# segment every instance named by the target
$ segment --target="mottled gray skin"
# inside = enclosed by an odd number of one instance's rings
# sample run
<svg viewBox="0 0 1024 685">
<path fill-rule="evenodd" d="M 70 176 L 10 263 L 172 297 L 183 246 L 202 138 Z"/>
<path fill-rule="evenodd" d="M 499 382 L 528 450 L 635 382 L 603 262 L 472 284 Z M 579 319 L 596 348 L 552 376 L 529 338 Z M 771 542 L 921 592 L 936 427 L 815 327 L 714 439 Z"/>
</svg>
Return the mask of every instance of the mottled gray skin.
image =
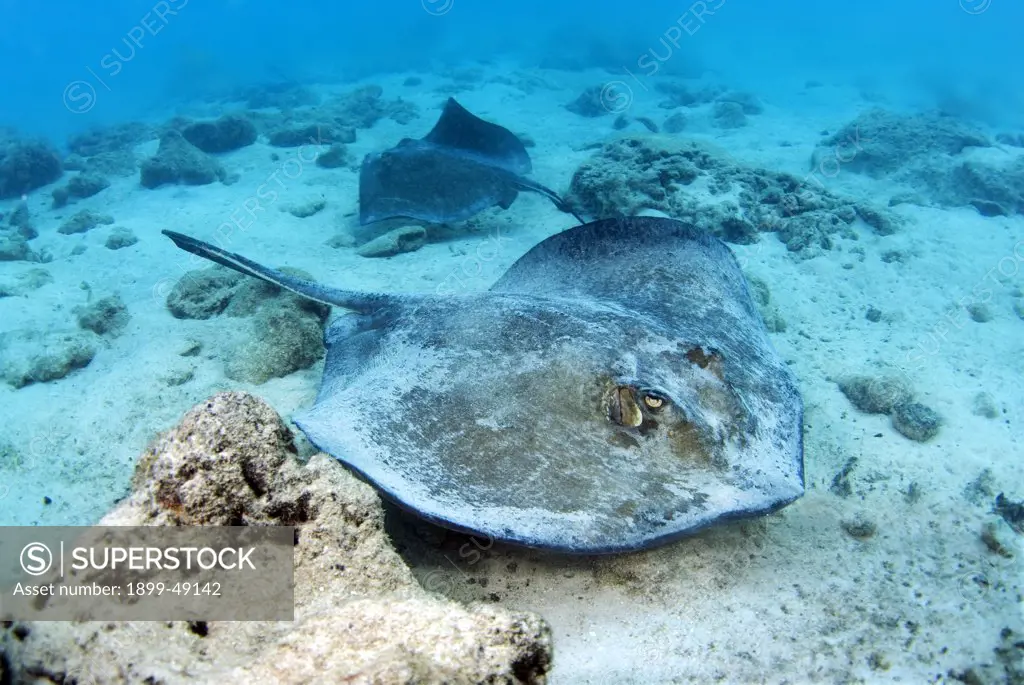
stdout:
<svg viewBox="0 0 1024 685">
<path fill-rule="evenodd" d="M 278 273 L 180 236 L 175 239 L 181 247 L 312 297 L 357 311 L 334 321 L 327 333 L 328 357 L 315 406 L 294 419 L 314 444 L 356 470 L 398 504 L 444 526 L 523 545 L 575 553 L 604 553 L 648 548 L 720 521 L 769 513 L 803 495 L 802 404 L 793 377 L 773 349 L 734 257 L 723 243 L 687 225 L 667 219 L 635 218 L 594 222 L 548 238 L 521 258 L 489 291 L 463 296 L 389 297 L 334 291 Z"/>
<path fill-rule="evenodd" d="M 359 187 L 360 225 L 401 218 L 430 223 L 441 223 L 465 220 L 494 205 L 508 210 L 520 191 L 536 192 L 549 198 L 560 211 L 572 214 L 583 223 L 554 191 L 526 177 L 532 169 L 532 163 L 523 142 L 507 129 L 476 117 L 450 97 L 434 127 L 422 140 L 404 139 L 390 149 L 366 155 L 361 165 Z"/>
</svg>

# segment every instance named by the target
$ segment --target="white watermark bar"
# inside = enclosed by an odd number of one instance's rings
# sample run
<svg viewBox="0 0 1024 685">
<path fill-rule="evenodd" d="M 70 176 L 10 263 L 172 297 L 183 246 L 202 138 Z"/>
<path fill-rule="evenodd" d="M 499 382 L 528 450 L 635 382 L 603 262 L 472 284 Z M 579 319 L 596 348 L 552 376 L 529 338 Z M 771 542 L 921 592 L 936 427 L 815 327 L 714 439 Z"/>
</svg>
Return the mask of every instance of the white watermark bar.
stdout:
<svg viewBox="0 0 1024 685">
<path fill-rule="evenodd" d="M 224 527 L 0 527 L 0 621 L 90 620 L 291 621 L 294 617 L 293 555 L 295 534 L 293 527 L 228 526 Z"/>
</svg>

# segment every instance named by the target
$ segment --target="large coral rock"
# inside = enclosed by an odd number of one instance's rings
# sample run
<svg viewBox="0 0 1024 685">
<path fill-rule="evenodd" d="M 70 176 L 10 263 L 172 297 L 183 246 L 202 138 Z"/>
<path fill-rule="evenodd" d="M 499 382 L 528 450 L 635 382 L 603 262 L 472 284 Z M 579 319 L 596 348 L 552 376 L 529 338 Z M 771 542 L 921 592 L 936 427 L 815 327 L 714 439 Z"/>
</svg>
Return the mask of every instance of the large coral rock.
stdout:
<svg viewBox="0 0 1024 685">
<path fill-rule="evenodd" d="M 261 384 L 311 366 L 324 355 L 323 329 L 330 310 L 327 306 L 309 301 L 270 283 L 244 277 L 220 266 L 207 269 L 187 272 L 176 284 L 167 298 L 167 306 L 176 318 L 206 319 L 222 314 L 233 317 L 252 317 L 246 335 L 225 346 L 225 373 L 230 379 L 257 384 Z M 283 266 L 281 271 L 306 279 L 311 279 L 310 274 Z"/>
<path fill-rule="evenodd" d="M 142 163 L 140 167 L 140 181 L 142 186 L 152 189 L 165 184 L 204 185 L 226 180 L 226 172 L 219 162 L 189 142 L 178 132 L 173 130 L 163 134 L 156 154 Z"/>
<path fill-rule="evenodd" d="M 253 144 L 257 138 L 257 129 L 250 119 L 242 115 L 236 114 L 229 114 L 213 121 L 203 121 L 194 123 L 187 126 L 181 131 L 183 137 L 190 143 L 206 153 L 215 154 L 233 151 Z"/>
<path fill-rule="evenodd" d="M 14 624 L 1 637 L 13 682 L 194 683 L 543 683 L 551 663 L 551 638 L 549 626 L 536 615 L 510 612 L 488 605 L 461 606 L 424 592 L 390 544 L 384 530 L 384 513 L 375 493 L 327 455 L 317 454 L 305 465 L 297 459 L 291 432 L 271 408 L 252 394 L 223 392 L 188 412 L 180 425 L 157 440 L 139 460 L 132 495 L 100 522 L 104 525 L 296 525 L 294 622 L 211 622 L 200 625 L 176 622 L 58 623 Z"/>
<path fill-rule="evenodd" d="M 603 144 L 574 174 L 567 200 L 585 213 L 595 216 L 631 216 L 651 209 L 694 224 L 731 243 L 756 243 L 759 233 L 775 232 L 791 252 L 810 257 L 834 247 L 833 236 L 856 237 L 851 227 L 859 217 L 874 233 L 885 235 L 894 232 L 901 222 L 896 215 L 835 195 L 817 183 L 780 172 L 742 165 L 729 158 L 724 152 L 702 142 L 662 136 L 629 136 Z"/>
<path fill-rule="evenodd" d="M 59 179 L 63 172 L 61 161 L 54 150 L 48 143 L 41 141 L 0 141 L 0 199 L 14 198 L 32 191 Z"/>
<path fill-rule="evenodd" d="M 953 117 L 930 114 L 904 115 L 876 108 L 863 113 L 823 142 L 812 155 L 812 168 L 834 168 L 837 164 L 844 169 L 876 177 L 880 177 L 904 167 L 914 159 L 937 155 L 956 155 L 971 147 L 986 147 L 992 144 L 983 133 Z"/>
<path fill-rule="evenodd" d="M 1024 214 L 1024 156 L 1019 155 L 1008 160 L 997 162 L 973 159 L 962 160 L 948 157 L 934 157 L 911 165 L 898 175 L 900 179 L 914 186 L 941 206 L 972 206 L 985 216 L 1010 216 L 1016 214 Z"/>
<path fill-rule="evenodd" d="M 62 379 L 73 371 L 88 366 L 96 355 L 95 336 L 79 332 L 60 330 L 35 331 L 31 330 L 13 330 L 0 332 L 0 379 L 17 389 L 35 383 L 42 383 Z"/>
</svg>

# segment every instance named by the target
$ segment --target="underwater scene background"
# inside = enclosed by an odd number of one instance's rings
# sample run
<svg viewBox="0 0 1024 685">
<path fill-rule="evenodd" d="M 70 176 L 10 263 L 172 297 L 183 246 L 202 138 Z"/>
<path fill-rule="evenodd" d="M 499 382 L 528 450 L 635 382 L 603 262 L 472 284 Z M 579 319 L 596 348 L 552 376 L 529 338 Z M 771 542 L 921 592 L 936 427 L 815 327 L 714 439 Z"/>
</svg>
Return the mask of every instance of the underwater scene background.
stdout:
<svg viewBox="0 0 1024 685">
<path fill-rule="evenodd" d="M 0 523 L 7 525 L 212 524 L 299 525 L 304 535 L 296 550 L 296 620 L 293 624 L 55 623 L 4 626 L 0 682 L 109 682 L 377 682 L 724 683 L 1024 683 L 1024 472 L 1019 438 L 1024 408 L 1024 6 L 1007 0 L 793 3 L 716 0 L 648 3 L 430 0 L 335 4 L 176 0 L 38 4 L 0 0 L 0 93 Z M 161 231 L 177 231 L 270 266 L 349 292 L 466 295 L 485 292 L 534 245 L 577 224 L 570 211 L 588 219 L 639 215 L 675 218 L 722 238 L 734 253 L 777 354 L 794 376 L 803 402 L 804 495 L 778 512 L 713 527 L 647 551 L 607 556 L 564 555 L 444 530 L 400 510 L 310 443 L 291 418 L 314 405 L 325 366 L 324 330 L 342 314 L 181 251 Z M 565 202 L 528 191 L 454 221 L 360 223 L 360 171 L 365 157 L 430 133 L 449 99 L 516 135 L 530 152 L 530 178 Z M 383 393 L 369 417 L 386 415 L 394 398 Z M 168 489 L 185 494 L 171 508 L 158 495 Z M 254 463 L 266 477 L 258 488 L 248 477 Z"/>
</svg>

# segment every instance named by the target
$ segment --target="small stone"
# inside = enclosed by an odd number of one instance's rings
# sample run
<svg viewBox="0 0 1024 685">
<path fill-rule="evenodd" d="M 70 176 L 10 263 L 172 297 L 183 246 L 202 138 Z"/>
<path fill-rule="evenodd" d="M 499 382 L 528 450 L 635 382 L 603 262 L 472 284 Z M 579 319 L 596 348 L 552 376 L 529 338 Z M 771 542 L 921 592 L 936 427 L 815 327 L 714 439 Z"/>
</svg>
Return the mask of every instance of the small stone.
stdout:
<svg viewBox="0 0 1024 685">
<path fill-rule="evenodd" d="M 179 356 L 186 357 L 190 357 L 197 356 L 202 349 L 202 344 L 200 341 L 192 339 L 186 339 L 179 347 L 177 353 Z"/>
<path fill-rule="evenodd" d="M 174 317 L 181 319 L 206 319 L 221 313 L 228 305 L 241 279 L 241 275 L 221 267 L 214 267 L 208 269 L 189 271 L 178 280 L 168 295 L 166 303 L 169 310 Z"/>
<path fill-rule="evenodd" d="M 715 126 L 724 129 L 734 129 L 746 126 L 748 122 L 744 108 L 740 103 L 728 101 L 721 101 L 716 103 L 713 109 L 713 121 Z"/>
<path fill-rule="evenodd" d="M 129 229 L 122 227 L 114 227 L 105 242 L 105 247 L 112 250 L 122 249 L 136 244 L 139 241 L 134 232 Z"/>
<path fill-rule="evenodd" d="M 894 406 L 892 412 L 892 423 L 895 429 L 907 438 L 920 442 L 926 442 L 938 434 L 943 419 L 937 412 L 918 402 L 906 401 Z"/>
<path fill-rule="evenodd" d="M 980 416 L 991 419 L 997 418 L 999 414 L 994 398 L 988 392 L 979 392 L 974 398 L 973 402 L 972 413 L 977 416 Z"/>
<path fill-rule="evenodd" d="M 351 248 L 357 246 L 357 241 L 353 235 L 344 232 L 336 234 L 326 241 L 327 246 L 335 249 L 344 248 Z"/>
<path fill-rule="evenodd" d="M 868 663 L 869 667 L 876 671 L 888 671 L 891 667 L 891 663 L 881 652 L 874 652 L 868 656 Z"/>
<path fill-rule="evenodd" d="M 899 250 L 888 250 L 883 252 L 881 256 L 882 261 L 886 263 L 902 263 L 906 261 L 907 254 Z"/>
<path fill-rule="evenodd" d="M 38 232 L 32 224 L 27 203 L 21 202 L 9 216 L 9 225 L 17 230 L 17 234 L 23 237 L 27 240 L 31 240 L 38 237 Z"/>
<path fill-rule="evenodd" d="M 676 113 L 667 118 L 663 125 L 663 130 L 669 134 L 677 134 L 683 131 L 687 125 L 687 119 L 685 115 L 681 113 Z"/>
<path fill-rule="evenodd" d="M 1009 524 L 1001 518 L 983 523 L 980 535 L 981 539 L 990 551 L 1005 558 L 1011 558 L 1015 556 L 1014 550 L 1016 534 Z"/>
<path fill-rule="evenodd" d="M 963 494 L 966 499 L 973 504 L 980 505 L 983 501 L 992 497 L 995 495 L 994 486 L 994 475 L 990 468 L 985 468 L 980 472 L 978 476 L 967 484 L 964 489 Z"/>
<path fill-rule="evenodd" d="M 356 252 L 360 255 L 366 257 L 387 257 L 420 249 L 426 244 L 426 230 L 420 226 L 406 226 L 391 231 L 361 246 Z"/>
<path fill-rule="evenodd" d="M 853 376 L 838 381 L 839 388 L 855 407 L 864 412 L 874 414 L 882 414 L 889 413 L 897 404 L 909 401 L 912 397 L 912 393 L 908 386 L 901 379 L 893 377 L 881 377 Z"/>
<path fill-rule="evenodd" d="M 174 387 L 182 385 L 188 382 L 194 378 L 194 369 L 190 367 L 182 367 L 180 368 L 173 368 L 163 375 L 162 379 L 167 386 Z"/>
<path fill-rule="evenodd" d="M 58 232 L 65 235 L 84 233 L 101 225 L 109 225 L 114 223 L 113 217 L 109 215 L 96 213 L 90 210 L 82 210 L 74 215 L 66 221 L 58 228 Z"/>
<path fill-rule="evenodd" d="M 833 479 L 830 487 L 830 491 L 840 497 L 849 497 L 852 493 L 852 488 L 850 482 L 850 477 L 859 460 L 855 457 L 850 457 Z"/>
<path fill-rule="evenodd" d="M 1016 314 L 1020 319 L 1024 320 L 1024 298 L 1019 298 L 1014 301 L 1013 305 L 1013 309 Z"/>
<path fill-rule="evenodd" d="M 963 671 L 958 673 L 954 671 L 950 670 L 950 676 L 965 685 L 987 685 L 986 680 L 979 675 L 975 668 L 968 668 Z"/>
<path fill-rule="evenodd" d="M 68 194 L 72 197 L 79 198 L 87 198 L 93 196 L 110 186 L 110 182 L 104 176 L 89 172 L 85 172 L 73 177 L 68 181 L 67 190 Z"/>
<path fill-rule="evenodd" d="M 119 295 L 114 295 L 101 299 L 87 306 L 76 308 L 76 313 L 78 324 L 81 328 L 92 331 L 100 335 L 110 334 L 115 337 L 124 329 L 131 317 Z"/>
<path fill-rule="evenodd" d="M 34 268 L 15 276 L 13 282 L 5 283 L 0 283 L 0 298 L 18 296 L 24 296 L 33 291 L 54 282 L 53 276 L 46 269 L 40 268 Z"/>
<path fill-rule="evenodd" d="M 762 309 L 761 314 L 767 330 L 771 333 L 781 333 L 787 331 L 787 324 L 777 307 L 772 306 Z"/>
<path fill-rule="evenodd" d="M 327 150 L 317 156 L 316 162 L 317 166 L 330 169 L 346 166 L 350 163 L 351 159 L 347 148 L 344 144 L 335 143 Z"/>
<path fill-rule="evenodd" d="M 750 93 L 739 91 L 732 91 L 719 96 L 718 100 L 722 102 L 729 102 L 738 104 L 742 109 L 743 113 L 749 115 L 756 115 L 762 113 L 764 109 L 757 97 Z"/>
<path fill-rule="evenodd" d="M 655 122 L 651 118 L 643 116 L 636 117 L 636 121 L 645 127 L 649 132 L 654 133 L 659 133 L 659 128 Z"/>
<path fill-rule="evenodd" d="M 53 189 L 51 192 L 53 198 L 52 207 L 55 209 L 59 209 L 64 207 L 69 203 L 70 193 L 66 187 L 61 186 Z"/>
<path fill-rule="evenodd" d="M 21 235 L 14 233 L 0 234 L 0 262 L 7 261 L 39 261 L 30 248 L 26 239 Z"/>
<path fill-rule="evenodd" d="M 319 197 L 300 204 L 291 204 L 283 206 L 281 209 L 298 218 L 306 218 L 315 215 L 326 207 L 326 201 L 323 197 Z"/>
<path fill-rule="evenodd" d="M 872 322 L 877 322 L 881 320 L 882 316 L 882 311 L 872 306 L 869 306 L 865 315 L 866 319 Z"/>
<path fill-rule="evenodd" d="M 870 205 L 866 204 L 860 204 L 855 207 L 856 214 L 867 224 L 873 228 L 875 233 L 882 236 L 890 235 L 898 231 L 898 221 L 889 213 L 881 211 Z"/>
<path fill-rule="evenodd" d="M 993 317 L 992 313 L 989 307 L 982 303 L 972 303 L 966 307 L 971 319 L 976 322 L 983 323 L 991 321 Z"/>
<path fill-rule="evenodd" d="M 841 523 L 843 530 L 852 537 L 863 540 L 871 537 L 875 535 L 877 531 L 877 526 L 874 522 L 860 514 L 859 514 L 850 519 L 844 519 Z"/>
<path fill-rule="evenodd" d="M 595 118 L 608 114 L 619 105 L 619 101 L 615 99 L 620 94 L 607 92 L 599 86 L 589 87 L 573 101 L 565 106 L 569 111 L 584 117 Z"/>
<path fill-rule="evenodd" d="M 10 442 L 4 441 L 0 441 L 0 471 L 17 471 L 25 466 L 25 457 Z"/>
</svg>

